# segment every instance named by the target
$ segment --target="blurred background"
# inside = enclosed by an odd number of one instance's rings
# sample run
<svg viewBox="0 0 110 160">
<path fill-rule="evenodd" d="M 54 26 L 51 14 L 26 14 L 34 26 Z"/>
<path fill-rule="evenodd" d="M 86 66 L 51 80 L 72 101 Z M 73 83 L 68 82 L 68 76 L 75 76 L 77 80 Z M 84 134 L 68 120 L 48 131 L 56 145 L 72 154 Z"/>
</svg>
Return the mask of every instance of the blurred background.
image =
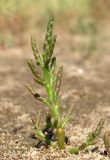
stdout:
<svg viewBox="0 0 110 160">
<path fill-rule="evenodd" d="M 82 52 L 90 53 L 95 50 L 98 45 L 98 41 L 97 39 L 99 38 L 101 42 L 106 42 L 108 38 L 107 28 L 109 28 L 110 10 L 110 1 L 108 0 L 53 0 L 0 0 L 0 48 L 3 49 L 15 47 L 22 47 L 27 45 L 30 41 L 30 39 L 31 35 L 35 35 L 37 40 L 40 42 L 42 38 L 42 34 L 45 29 L 50 14 L 54 14 L 55 16 L 55 25 L 56 33 L 60 35 L 61 34 L 68 35 L 76 37 L 80 37 L 80 46 L 78 40 L 78 44 L 78 49 L 76 44 L 76 50 L 77 48 L 79 53 L 81 49 L 81 53 Z M 100 46 L 98 49 L 100 50 Z"/>
<path fill-rule="evenodd" d="M 2 144 L 0 156 L 0 159 L 4 159 L 3 152 L 8 160 L 17 159 L 26 159 L 21 157 L 25 154 L 27 157 L 27 147 L 32 146 L 31 141 L 27 136 L 33 131 L 33 125 L 30 117 L 36 117 L 36 113 L 41 110 L 43 120 L 47 111 L 47 107 L 41 106 L 43 105 L 31 96 L 26 87 L 27 82 L 41 95 L 45 96 L 44 90 L 41 86 L 34 83 L 30 70 L 27 64 L 27 59 L 30 58 L 34 59 L 30 43 L 32 34 L 35 37 L 38 44 L 38 49 L 41 50 L 44 41 L 47 24 L 51 14 L 55 14 L 54 32 L 57 36 L 57 40 L 55 48 L 55 52 L 57 57 L 58 66 L 62 65 L 64 67 L 64 71 L 61 92 L 62 109 L 64 113 L 68 112 L 68 107 L 75 103 L 72 120 L 73 127 L 76 125 L 75 132 L 77 138 L 73 139 L 73 144 L 79 144 L 79 140 L 84 130 L 88 133 L 88 128 L 93 125 L 98 124 L 99 120 L 106 117 L 109 125 L 110 119 L 110 0 L 0 0 L 0 127 L 1 125 L 0 133 L 3 133 L 3 136 L 0 136 Z M 19 129 L 15 133 L 11 131 L 17 128 Z M 69 136 L 74 133 L 72 131 Z"/>
</svg>

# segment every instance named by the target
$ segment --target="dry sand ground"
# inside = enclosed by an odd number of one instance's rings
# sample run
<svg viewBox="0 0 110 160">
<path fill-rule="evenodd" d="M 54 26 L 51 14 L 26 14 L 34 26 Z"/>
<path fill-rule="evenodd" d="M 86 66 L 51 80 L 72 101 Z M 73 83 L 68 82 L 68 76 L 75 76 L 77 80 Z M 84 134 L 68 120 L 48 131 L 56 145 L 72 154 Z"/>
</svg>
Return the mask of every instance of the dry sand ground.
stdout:
<svg viewBox="0 0 110 160">
<path fill-rule="evenodd" d="M 73 37 L 66 36 L 59 40 L 56 50 L 58 57 L 58 64 L 63 65 L 64 67 L 64 72 L 61 95 L 62 102 L 62 106 L 64 113 L 67 113 L 68 106 L 72 103 L 76 104 L 75 105 L 73 113 L 72 112 L 73 117 L 71 122 L 67 129 L 66 133 L 70 140 L 70 145 L 67 145 L 64 151 L 58 151 L 58 149 L 53 149 L 51 148 L 47 149 L 39 150 L 33 147 L 37 142 L 30 137 L 30 135 L 34 130 L 33 125 L 31 121 L 31 116 L 38 112 L 40 108 L 43 119 L 45 118 L 45 112 L 48 109 L 44 107 L 31 96 L 26 89 L 25 84 L 29 82 L 34 85 L 31 74 L 26 64 L 26 58 L 30 57 L 32 53 L 30 50 L 17 48 L 8 50 L 1 50 L 0 53 L 0 144 L 0 160 L 54 160 L 52 159 L 59 160 L 108 160 L 109 158 L 104 155 L 99 154 L 105 150 L 102 139 L 104 131 L 110 127 L 110 62 L 109 43 L 105 48 L 105 50 L 100 48 L 100 53 L 96 53 L 87 59 L 84 59 L 81 54 L 77 54 L 77 51 L 74 52 L 74 45 L 75 41 Z M 78 155 L 70 155 L 68 152 L 68 148 L 81 144 L 84 140 L 90 131 L 92 131 L 96 126 L 101 118 L 106 119 L 103 131 L 96 144 L 99 148 L 93 153 L 91 151 L 87 153 L 82 152 Z M 39 85 L 37 88 L 40 93 L 44 92 Z"/>
</svg>

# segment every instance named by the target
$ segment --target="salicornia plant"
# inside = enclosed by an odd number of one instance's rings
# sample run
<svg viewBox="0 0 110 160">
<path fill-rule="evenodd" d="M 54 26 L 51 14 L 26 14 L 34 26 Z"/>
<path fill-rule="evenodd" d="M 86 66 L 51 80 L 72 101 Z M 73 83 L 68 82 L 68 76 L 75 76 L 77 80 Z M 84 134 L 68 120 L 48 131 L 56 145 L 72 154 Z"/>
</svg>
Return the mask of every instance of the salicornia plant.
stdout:
<svg viewBox="0 0 110 160">
<path fill-rule="evenodd" d="M 71 154 L 77 154 L 81 151 L 79 150 L 84 150 L 85 149 L 89 146 L 94 145 L 95 141 L 99 136 L 103 127 L 104 123 L 104 119 L 101 119 L 99 123 L 98 124 L 98 125 L 94 131 L 90 133 L 89 134 L 87 137 L 85 142 L 83 142 L 80 146 L 71 148 L 69 151 Z"/>
<path fill-rule="evenodd" d="M 31 42 L 33 52 L 35 59 L 36 62 L 34 64 L 32 60 L 28 60 L 28 64 L 33 74 L 34 79 L 36 83 L 41 85 L 45 90 L 47 94 L 47 95 L 46 99 L 45 97 L 43 98 L 37 91 L 33 90 L 31 86 L 29 85 L 27 85 L 29 90 L 36 99 L 40 101 L 48 107 L 49 111 L 49 112 L 46 116 L 46 126 L 44 130 L 41 129 L 40 130 L 38 120 L 39 122 L 39 117 L 38 119 L 35 126 L 36 130 L 36 137 L 39 138 L 40 141 L 45 142 L 48 146 L 48 144 L 52 144 L 52 141 L 56 140 L 58 145 L 59 149 L 64 149 L 64 145 L 65 139 L 68 137 L 65 137 L 65 126 L 68 122 L 70 120 L 71 114 L 71 108 L 70 110 L 66 117 L 62 118 L 61 111 L 61 106 L 59 93 L 60 89 L 63 72 L 63 67 L 59 67 L 59 69 L 60 70 L 56 71 L 56 57 L 54 53 L 54 48 L 56 41 L 56 36 L 51 32 L 53 32 L 53 28 L 54 18 L 55 17 L 51 16 L 48 23 L 47 28 L 47 30 L 43 47 L 42 53 L 40 54 L 37 48 L 36 40 L 32 37 Z M 39 69 L 40 71 L 42 73 L 39 73 Z M 51 133 L 51 134 L 48 133 L 52 132 Z"/>
</svg>

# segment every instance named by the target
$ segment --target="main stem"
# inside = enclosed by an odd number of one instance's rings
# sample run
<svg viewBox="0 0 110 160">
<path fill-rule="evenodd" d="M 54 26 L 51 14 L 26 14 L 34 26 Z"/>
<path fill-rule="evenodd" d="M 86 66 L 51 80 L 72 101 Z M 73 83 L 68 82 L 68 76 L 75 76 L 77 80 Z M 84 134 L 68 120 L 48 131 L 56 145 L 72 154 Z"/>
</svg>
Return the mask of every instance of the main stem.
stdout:
<svg viewBox="0 0 110 160">
<path fill-rule="evenodd" d="M 53 126 L 57 129 L 56 130 L 57 143 L 60 150 L 64 149 L 65 135 L 65 134 L 64 128 L 61 127 L 61 120 L 60 109 L 60 105 L 58 95 L 57 96 L 54 88 L 54 84 L 53 77 L 54 79 L 53 75 L 54 76 L 50 71 L 48 68 L 45 68 L 43 69 L 44 73 L 43 71 L 44 75 L 44 78 L 46 82 L 45 89 L 46 87 L 46 91 L 48 95 L 49 106 L 48 104 L 52 117 L 55 119 L 53 120 L 58 122 L 56 126 Z"/>
<path fill-rule="evenodd" d="M 57 128 L 57 135 L 56 133 L 57 137 L 57 143 L 60 150 L 62 150 L 66 147 L 64 147 L 65 137 L 65 133 L 64 128 Z"/>
</svg>

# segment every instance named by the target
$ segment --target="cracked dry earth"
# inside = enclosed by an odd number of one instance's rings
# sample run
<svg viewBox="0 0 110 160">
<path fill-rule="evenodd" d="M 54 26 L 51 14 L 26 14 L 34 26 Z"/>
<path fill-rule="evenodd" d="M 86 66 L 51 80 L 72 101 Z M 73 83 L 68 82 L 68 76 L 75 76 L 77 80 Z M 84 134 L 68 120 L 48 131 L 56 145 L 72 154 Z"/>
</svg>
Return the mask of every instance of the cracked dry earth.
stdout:
<svg viewBox="0 0 110 160">
<path fill-rule="evenodd" d="M 31 121 L 31 117 L 41 109 L 42 123 L 45 118 L 45 113 L 47 110 L 47 108 L 43 106 L 29 94 L 25 86 L 27 82 L 35 86 L 33 82 L 31 74 L 28 68 L 26 63 L 26 59 L 32 55 L 31 51 L 25 49 L 23 50 L 19 48 L 7 50 L 1 50 L 0 53 L 0 144 L 0 160 L 55 160 L 109 160 L 109 156 L 103 155 L 104 150 L 105 150 L 102 138 L 105 130 L 110 128 L 110 54 L 105 52 L 100 54 L 95 54 L 87 59 L 84 59 L 80 54 L 74 53 L 70 46 L 58 44 L 56 50 L 58 57 L 58 65 L 64 65 L 64 73 L 61 91 L 62 108 L 63 114 L 67 114 L 68 106 L 70 106 L 72 102 L 74 105 L 74 109 L 72 115 L 72 119 L 71 123 L 67 127 L 66 133 L 70 140 L 70 144 L 66 146 L 64 151 L 59 151 L 56 147 L 56 149 L 50 147 L 49 149 L 37 149 L 33 146 L 38 142 L 36 140 L 32 139 L 30 135 L 34 132 L 33 125 Z M 71 155 L 67 150 L 73 146 L 76 146 L 82 143 L 85 139 L 89 132 L 90 132 L 96 127 L 98 123 L 101 118 L 105 118 L 105 124 L 101 135 L 98 139 L 96 145 L 90 147 L 88 152 L 81 151 L 79 155 Z M 42 87 L 38 86 L 37 87 L 38 92 L 43 93 Z M 91 149 L 95 147 L 99 147 L 95 152 L 91 152 Z M 70 44 L 68 41 L 64 44 Z"/>
</svg>

